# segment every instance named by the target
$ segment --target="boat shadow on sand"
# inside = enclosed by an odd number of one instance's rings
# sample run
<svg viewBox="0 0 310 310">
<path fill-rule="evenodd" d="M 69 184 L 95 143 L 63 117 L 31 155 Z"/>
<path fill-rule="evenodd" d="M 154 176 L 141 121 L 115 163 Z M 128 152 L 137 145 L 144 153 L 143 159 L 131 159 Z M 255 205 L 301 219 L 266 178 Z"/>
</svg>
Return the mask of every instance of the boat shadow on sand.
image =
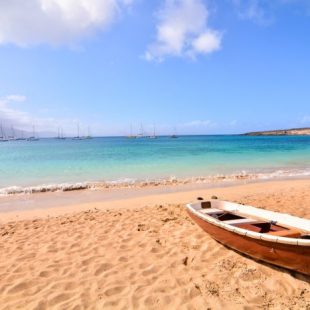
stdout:
<svg viewBox="0 0 310 310">
<path fill-rule="evenodd" d="M 227 250 L 232 251 L 243 257 L 251 260 L 255 262 L 270 268 L 276 271 L 285 273 L 291 276 L 296 279 L 300 280 L 308 284 L 310 284 L 310 276 L 284 268 L 271 264 L 261 260 L 256 259 L 243 253 L 229 247 L 215 240 L 216 242 L 226 248 Z"/>
</svg>

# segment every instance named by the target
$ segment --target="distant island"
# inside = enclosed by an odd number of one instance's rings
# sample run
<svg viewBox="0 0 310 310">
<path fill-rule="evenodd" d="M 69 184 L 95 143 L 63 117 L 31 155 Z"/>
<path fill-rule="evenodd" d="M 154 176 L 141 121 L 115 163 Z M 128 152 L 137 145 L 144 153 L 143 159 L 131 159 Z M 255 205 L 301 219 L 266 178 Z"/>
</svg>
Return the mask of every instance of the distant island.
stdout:
<svg viewBox="0 0 310 310">
<path fill-rule="evenodd" d="M 297 128 L 289 129 L 275 130 L 267 131 L 249 132 L 242 135 L 251 136 L 279 136 L 298 135 L 310 135 L 310 129 L 309 127 L 307 128 Z"/>
</svg>

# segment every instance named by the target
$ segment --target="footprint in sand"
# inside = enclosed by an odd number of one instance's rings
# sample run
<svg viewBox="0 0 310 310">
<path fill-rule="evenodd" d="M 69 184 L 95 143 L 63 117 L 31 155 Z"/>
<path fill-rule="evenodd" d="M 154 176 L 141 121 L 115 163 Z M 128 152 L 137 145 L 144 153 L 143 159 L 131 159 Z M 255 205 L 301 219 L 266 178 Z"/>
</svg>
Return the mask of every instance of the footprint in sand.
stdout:
<svg viewBox="0 0 310 310">
<path fill-rule="evenodd" d="M 93 256 L 88 258 L 84 260 L 83 260 L 81 264 L 83 265 L 81 266 L 87 266 L 97 258 L 94 256 Z"/>
<path fill-rule="evenodd" d="M 112 268 L 114 266 L 111 264 L 107 263 L 103 263 L 103 265 L 102 263 L 98 269 L 96 269 L 95 274 L 95 276 L 99 276 L 100 275 L 104 272 Z"/>
<path fill-rule="evenodd" d="M 119 249 L 121 250 L 125 250 L 129 247 L 128 246 L 127 244 L 123 244 L 119 246 Z"/>
<path fill-rule="evenodd" d="M 146 307 L 150 307 L 156 304 L 156 297 L 151 295 L 150 297 L 149 295 L 146 299 L 145 297 L 144 304 Z"/>
<path fill-rule="evenodd" d="M 146 270 L 145 269 L 142 273 L 143 276 L 148 276 L 154 273 L 157 273 L 159 269 L 159 268 L 158 266 L 154 266 L 150 268 L 151 269 Z"/>
<path fill-rule="evenodd" d="M 31 283 L 29 282 L 21 282 L 17 284 L 8 290 L 9 295 L 10 294 L 14 294 L 18 293 L 27 289 L 31 286 Z"/>
<path fill-rule="evenodd" d="M 124 243 L 127 243 L 131 241 L 133 239 L 131 238 L 125 238 L 121 241 Z"/>
<path fill-rule="evenodd" d="M 128 262 L 128 258 L 124 256 L 120 256 L 122 257 L 119 257 L 118 261 L 121 262 Z"/>
<path fill-rule="evenodd" d="M 43 270 L 45 271 L 41 271 L 39 274 L 39 277 L 46 278 L 50 277 L 51 274 L 53 274 L 49 271 Z"/>
<path fill-rule="evenodd" d="M 13 270 L 13 273 L 20 273 L 24 271 L 24 268 L 22 266 L 18 266 L 17 268 Z"/>
<path fill-rule="evenodd" d="M 71 295 L 70 294 L 62 293 L 63 294 L 59 294 L 52 298 L 48 301 L 48 305 L 49 307 L 54 306 L 67 300 L 71 298 Z"/>
<path fill-rule="evenodd" d="M 142 242 L 137 245 L 141 248 L 145 248 L 147 245 L 147 243 L 146 242 Z"/>
<path fill-rule="evenodd" d="M 161 249 L 156 247 L 152 247 L 150 251 L 151 253 L 155 253 L 156 254 L 161 252 L 162 250 Z"/>
<path fill-rule="evenodd" d="M 149 263 L 142 263 L 138 265 L 139 269 L 144 269 L 148 267 L 149 267 Z"/>
<path fill-rule="evenodd" d="M 41 299 L 33 309 L 36 310 L 46 309 L 47 307 L 47 303 L 44 299 L 44 301 L 42 300 Z"/>
<path fill-rule="evenodd" d="M 110 288 L 104 291 L 104 293 L 106 296 L 110 296 L 121 293 L 126 287 L 124 286 L 116 286 L 111 288 Z"/>
</svg>

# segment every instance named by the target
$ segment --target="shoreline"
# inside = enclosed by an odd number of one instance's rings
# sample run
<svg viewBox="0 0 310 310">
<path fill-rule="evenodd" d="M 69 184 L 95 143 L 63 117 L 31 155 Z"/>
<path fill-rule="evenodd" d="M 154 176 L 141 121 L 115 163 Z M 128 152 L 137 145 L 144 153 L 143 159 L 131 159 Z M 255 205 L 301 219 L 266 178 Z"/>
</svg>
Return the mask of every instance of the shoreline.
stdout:
<svg viewBox="0 0 310 310">
<path fill-rule="evenodd" d="M 0 197 L 0 224 L 11 221 L 32 219 L 37 218 L 44 218 L 52 216 L 58 216 L 93 209 L 104 210 L 108 209 L 129 208 L 139 208 L 149 205 L 163 204 L 167 203 L 178 204 L 184 204 L 196 200 L 198 196 L 207 199 L 214 195 L 223 200 L 233 199 L 237 195 L 232 195 L 232 192 L 236 192 L 239 196 L 245 193 L 268 192 L 292 187 L 292 184 L 304 187 L 310 187 L 310 178 L 270 180 L 241 180 L 230 183 L 196 184 L 179 184 L 129 188 L 113 188 L 92 190 L 88 189 L 79 191 L 40 193 L 28 195 L 17 195 Z M 229 194 L 226 199 L 227 192 Z"/>
<path fill-rule="evenodd" d="M 195 176 L 183 178 L 178 178 L 173 176 L 164 178 L 146 179 L 128 179 L 124 181 L 90 181 L 71 183 L 56 183 L 26 186 L 10 186 L 0 188 L 0 199 L 7 196 L 36 194 L 41 193 L 66 192 L 85 190 L 98 190 L 121 189 L 150 188 L 154 187 L 167 186 L 191 185 L 206 184 L 212 186 L 215 184 L 229 184 L 241 181 L 255 182 L 276 180 L 297 179 L 307 178 L 310 177 L 310 169 L 306 167 L 304 168 L 298 168 L 290 169 L 284 168 L 275 170 L 271 170 L 268 172 L 258 172 L 252 173 L 244 171 L 239 173 L 210 175 L 204 176 Z"/>
</svg>

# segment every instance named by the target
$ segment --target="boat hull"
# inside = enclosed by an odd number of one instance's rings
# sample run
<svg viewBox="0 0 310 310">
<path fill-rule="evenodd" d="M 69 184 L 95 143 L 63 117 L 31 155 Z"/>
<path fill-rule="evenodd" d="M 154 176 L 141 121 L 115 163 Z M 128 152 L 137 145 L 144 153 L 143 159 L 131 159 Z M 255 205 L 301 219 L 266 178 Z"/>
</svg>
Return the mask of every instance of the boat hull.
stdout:
<svg viewBox="0 0 310 310">
<path fill-rule="evenodd" d="M 206 232 L 217 241 L 224 245 L 258 260 L 264 261 L 269 263 L 275 265 L 299 272 L 310 276 L 310 247 L 287 244 L 255 239 L 229 231 L 225 229 L 207 222 L 194 214 L 189 210 L 187 211 L 190 217 Z"/>
</svg>

